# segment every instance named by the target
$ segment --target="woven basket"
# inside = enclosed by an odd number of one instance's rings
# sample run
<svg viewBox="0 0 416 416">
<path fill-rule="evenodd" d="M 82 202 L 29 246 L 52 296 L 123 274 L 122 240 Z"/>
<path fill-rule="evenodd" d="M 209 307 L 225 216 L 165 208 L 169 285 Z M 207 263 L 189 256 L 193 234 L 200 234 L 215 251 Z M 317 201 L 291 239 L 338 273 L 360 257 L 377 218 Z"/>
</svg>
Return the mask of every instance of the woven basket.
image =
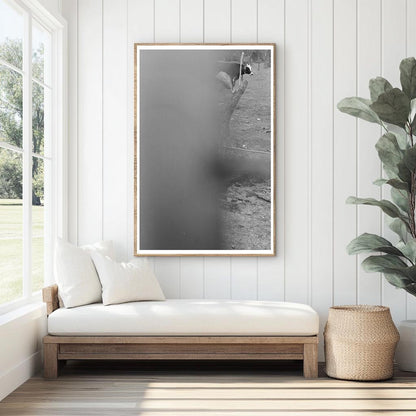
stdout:
<svg viewBox="0 0 416 416">
<path fill-rule="evenodd" d="M 349 380 L 384 380 L 393 377 L 393 361 L 395 349 L 399 339 L 399 334 L 392 320 L 389 307 L 381 306 L 358 305 L 354 306 L 339 306 L 330 308 L 328 320 L 324 332 L 326 368 L 327 375 L 334 378 Z"/>
</svg>

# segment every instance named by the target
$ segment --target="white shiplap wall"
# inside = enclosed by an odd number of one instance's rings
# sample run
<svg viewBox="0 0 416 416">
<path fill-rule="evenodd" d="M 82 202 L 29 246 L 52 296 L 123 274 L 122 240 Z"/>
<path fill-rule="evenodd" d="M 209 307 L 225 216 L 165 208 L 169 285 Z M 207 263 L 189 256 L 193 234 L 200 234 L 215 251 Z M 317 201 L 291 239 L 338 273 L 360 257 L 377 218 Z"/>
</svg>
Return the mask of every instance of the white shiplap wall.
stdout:
<svg viewBox="0 0 416 416">
<path fill-rule="evenodd" d="M 62 0 L 62 10 L 69 23 L 70 83 L 70 136 L 69 155 L 70 177 L 70 239 L 80 245 L 100 239 L 114 239 L 119 259 L 130 259 L 133 248 L 133 42 L 276 42 L 277 51 L 277 258 L 158 258 L 154 260 L 155 271 L 168 297 L 266 299 L 306 302 L 318 310 L 324 324 L 328 307 L 333 304 L 378 303 L 389 305 L 396 320 L 416 317 L 416 300 L 384 283 L 378 274 L 369 275 L 360 270 L 359 259 L 346 255 L 345 246 L 358 232 L 386 232 L 380 212 L 370 207 L 355 207 L 344 204 L 347 195 L 380 196 L 380 190 L 370 184 L 380 175 L 380 165 L 373 147 L 380 132 L 376 126 L 360 122 L 337 111 L 334 106 L 343 97 L 359 94 L 366 96 L 368 78 L 381 74 L 398 85 L 398 65 L 401 58 L 416 53 L 416 29 L 411 19 L 416 13 L 416 0 L 117 0 Z"/>
</svg>

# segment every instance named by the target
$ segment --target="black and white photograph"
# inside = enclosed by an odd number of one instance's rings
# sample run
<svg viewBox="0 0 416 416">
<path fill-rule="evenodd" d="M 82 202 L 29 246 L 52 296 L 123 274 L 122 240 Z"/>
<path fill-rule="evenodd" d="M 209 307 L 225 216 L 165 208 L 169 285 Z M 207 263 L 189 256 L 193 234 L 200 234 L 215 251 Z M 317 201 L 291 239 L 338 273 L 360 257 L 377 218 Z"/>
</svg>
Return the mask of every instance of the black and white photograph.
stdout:
<svg viewBox="0 0 416 416">
<path fill-rule="evenodd" d="M 275 118 L 274 114 L 275 90 L 275 52 L 273 44 L 191 44 L 135 44 L 135 255 L 152 256 L 194 255 L 265 256 L 275 255 Z"/>
</svg>

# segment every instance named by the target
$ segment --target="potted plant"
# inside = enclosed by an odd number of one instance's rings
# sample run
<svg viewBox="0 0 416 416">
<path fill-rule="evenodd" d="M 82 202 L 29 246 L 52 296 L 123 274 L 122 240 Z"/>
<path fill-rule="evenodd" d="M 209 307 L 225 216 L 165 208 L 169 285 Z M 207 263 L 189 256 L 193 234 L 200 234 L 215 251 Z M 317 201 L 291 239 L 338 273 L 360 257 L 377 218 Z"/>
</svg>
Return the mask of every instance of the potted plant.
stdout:
<svg viewBox="0 0 416 416">
<path fill-rule="evenodd" d="M 401 88 L 394 88 L 386 79 L 379 77 L 369 80 L 370 98 L 348 97 L 338 102 L 338 109 L 343 112 L 381 126 L 383 130 L 383 134 L 376 143 L 376 148 L 386 176 L 373 182 L 378 186 L 389 186 L 391 191 L 391 200 L 384 199 L 378 200 L 371 198 L 349 197 L 346 203 L 367 205 L 379 207 L 389 218 L 389 228 L 398 236 L 398 242 L 394 244 L 383 237 L 375 234 L 364 233 L 350 242 L 347 248 L 348 254 L 373 253 L 362 262 L 363 269 L 368 272 L 381 272 L 389 283 L 416 296 L 416 221 L 415 217 L 416 197 L 416 58 L 403 59 L 400 64 L 400 76 Z M 416 371 L 416 321 L 403 321 L 400 325 L 401 341 L 396 355 L 400 368 L 404 370 Z"/>
</svg>

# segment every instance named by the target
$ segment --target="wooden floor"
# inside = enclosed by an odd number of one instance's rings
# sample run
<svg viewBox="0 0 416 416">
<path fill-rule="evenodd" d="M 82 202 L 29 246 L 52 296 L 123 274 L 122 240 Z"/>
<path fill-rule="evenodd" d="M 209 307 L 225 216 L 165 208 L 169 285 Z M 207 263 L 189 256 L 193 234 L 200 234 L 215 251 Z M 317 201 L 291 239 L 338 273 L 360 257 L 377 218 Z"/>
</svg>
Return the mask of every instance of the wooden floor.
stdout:
<svg viewBox="0 0 416 416">
<path fill-rule="evenodd" d="M 355 416 L 366 415 L 416 415 L 416 374 L 397 372 L 392 380 L 381 382 L 349 382 L 326 378 L 321 365 L 319 378 L 315 380 L 304 380 L 299 363 L 290 363 L 282 367 L 282 363 L 192 363 L 70 362 L 58 380 L 43 380 L 41 376 L 33 377 L 0 403 L 0 415 L 43 415 L 65 416 L 80 415 L 118 415 L 180 416 L 215 415 L 221 416 L 318 415 Z"/>
</svg>

